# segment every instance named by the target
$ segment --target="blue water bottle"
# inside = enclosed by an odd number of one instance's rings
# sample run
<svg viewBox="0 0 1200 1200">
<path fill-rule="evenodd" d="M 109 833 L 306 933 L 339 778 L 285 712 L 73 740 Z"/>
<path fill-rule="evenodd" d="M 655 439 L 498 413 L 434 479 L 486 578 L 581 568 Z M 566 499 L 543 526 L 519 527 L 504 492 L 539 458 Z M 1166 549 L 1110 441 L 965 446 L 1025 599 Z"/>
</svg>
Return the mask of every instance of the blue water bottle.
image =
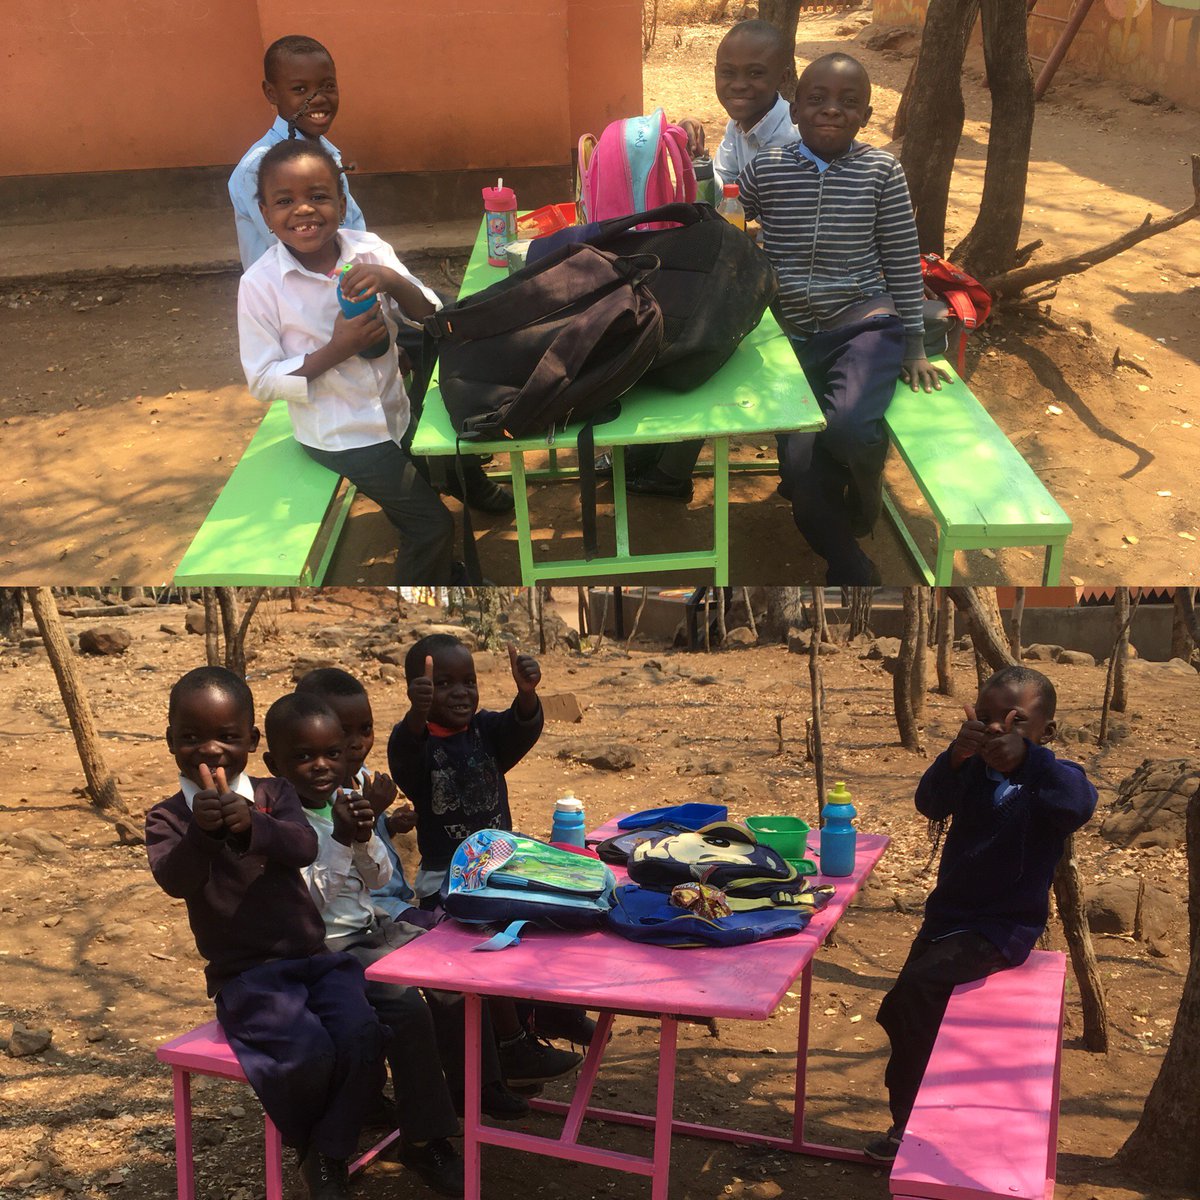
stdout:
<svg viewBox="0 0 1200 1200">
<path fill-rule="evenodd" d="M 844 782 L 838 781 L 829 793 L 822 814 L 823 823 L 820 833 L 820 871 L 823 876 L 850 876 L 854 871 L 856 848 L 856 832 L 852 823 L 856 813 L 850 794 Z"/>
<path fill-rule="evenodd" d="M 585 827 L 583 803 L 569 791 L 564 796 L 556 801 L 553 817 L 550 841 L 580 847 L 585 846 Z"/>
<path fill-rule="evenodd" d="M 347 264 L 340 269 L 337 287 L 337 299 L 342 312 L 348 318 L 354 317 L 370 310 L 379 303 L 378 296 L 371 296 L 362 300 L 351 300 L 343 293 L 342 286 L 345 275 L 351 268 L 353 264 Z M 386 353 L 390 346 L 390 334 L 385 333 L 384 337 L 377 343 L 359 352 L 360 357 L 370 359 L 378 358 Z"/>
</svg>

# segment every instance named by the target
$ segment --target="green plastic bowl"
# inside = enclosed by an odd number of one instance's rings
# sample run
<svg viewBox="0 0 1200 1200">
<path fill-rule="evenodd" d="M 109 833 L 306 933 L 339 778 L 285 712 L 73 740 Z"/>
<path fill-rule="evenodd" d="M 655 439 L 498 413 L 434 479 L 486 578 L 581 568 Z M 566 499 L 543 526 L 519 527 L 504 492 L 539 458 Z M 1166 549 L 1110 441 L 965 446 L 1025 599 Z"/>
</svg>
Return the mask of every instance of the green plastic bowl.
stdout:
<svg viewBox="0 0 1200 1200">
<path fill-rule="evenodd" d="M 747 818 L 745 823 L 759 841 L 775 850 L 802 874 L 816 874 L 816 864 L 805 857 L 809 827 L 803 819 L 793 816 L 777 815 L 773 816 L 756 816 Z"/>
</svg>

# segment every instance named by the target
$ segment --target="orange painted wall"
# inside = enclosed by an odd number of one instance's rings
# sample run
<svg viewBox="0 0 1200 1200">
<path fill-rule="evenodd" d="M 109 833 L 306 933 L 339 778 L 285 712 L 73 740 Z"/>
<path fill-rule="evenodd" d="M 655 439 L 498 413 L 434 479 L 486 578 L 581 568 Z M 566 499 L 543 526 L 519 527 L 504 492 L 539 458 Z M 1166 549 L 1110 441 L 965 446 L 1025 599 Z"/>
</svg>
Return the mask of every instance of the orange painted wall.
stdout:
<svg viewBox="0 0 1200 1200">
<path fill-rule="evenodd" d="M 564 164 L 579 133 L 641 110 L 640 5 L 623 0 L 498 0 L 490 6 L 456 0 L 361 0 L 352 6 L 321 0 L 209 0 L 202 6 L 179 0 L 135 4 L 127 0 L 9 0 L 17 15 L 6 23 L 2 54 L 18 119 L 9 122 L 4 173 L 16 175 L 212 165 L 234 162 L 274 116 L 259 90 L 264 46 L 282 34 L 303 32 L 329 45 L 337 63 L 343 102 L 331 136 L 364 173 L 451 170 L 500 165 L 538 166 Z"/>
<path fill-rule="evenodd" d="M 1060 70 L 1089 74 L 1139 85 L 1158 92 L 1180 104 L 1200 108 L 1200 0 L 1097 0 L 1074 40 Z M 919 25 L 923 23 L 927 0 L 875 0 L 874 19 L 879 24 Z M 1030 52 L 1045 59 L 1062 30 L 1062 25 L 1034 17 L 1029 21 Z M 1056 17 L 1066 17 L 1072 8 L 1072 0 L 1039 0 L 1036 12 Z"/>
</svg>

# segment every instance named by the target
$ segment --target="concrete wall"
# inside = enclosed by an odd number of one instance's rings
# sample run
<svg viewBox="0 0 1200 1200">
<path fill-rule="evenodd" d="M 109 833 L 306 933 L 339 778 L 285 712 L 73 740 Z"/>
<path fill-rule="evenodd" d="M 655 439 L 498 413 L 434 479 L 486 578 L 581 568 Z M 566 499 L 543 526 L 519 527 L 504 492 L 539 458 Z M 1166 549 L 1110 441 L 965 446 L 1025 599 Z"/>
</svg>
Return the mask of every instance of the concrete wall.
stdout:
<svg viewBox="0 0 1200 1200">
<path fill-rule="evenodd" d="M 1061 70 L 1130 83 L 1151 89 L 1183 105 L 1200 108 L 1200 0 L 1099 0 L 1092 8 L 1069 49 Z M 1040 19 L 1036 14 L 1065 18 L 1073 7 L 1072 0 L 1040 0 L 1029 24 L 1030 53 L 1044 59 L 1064 28 L 1059 22 Z M 880 25 L 922 25 L 927 0 L 874 0 L 874 20 Z"/>
<path fill-rule="evenodd" d="M 8 176 L 43 178 L 50 193 L 72 174 L 215 167 L 234 163 L 275 116 L 260 90 L 264 47 L 282 34 L 303 32 L 327 44 L 336 60 L 342 97 L 332 139 L 367 176 L 555 168 L 560 179 L 581 133 L 598 132 L 611 118 L 641 112 L 640 6 L 629 0 L 504 0 L 488 7 L 457 0 L 361 0 L 352 6 L 320 0 L 208 0 L 200 6 L 177 0 L 72 0 L 71 4 L 10 0 L 5 5 L 3 56 L 10 107 L 3 169 Z"/>
</svg>

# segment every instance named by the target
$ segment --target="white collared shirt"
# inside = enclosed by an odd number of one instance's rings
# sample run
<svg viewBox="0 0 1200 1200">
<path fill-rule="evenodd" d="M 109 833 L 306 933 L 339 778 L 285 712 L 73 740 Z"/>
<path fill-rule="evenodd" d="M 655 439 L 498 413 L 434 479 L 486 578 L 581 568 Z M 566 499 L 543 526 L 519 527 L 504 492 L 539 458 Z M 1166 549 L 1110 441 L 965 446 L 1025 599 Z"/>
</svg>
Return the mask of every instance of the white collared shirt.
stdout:
<svg viewBox="0 0 1200 1200">
<path fill-rule="evenodd" d="M 799 140 L 799 133 L 791 118 L 790 105 L 782 96 L 777 96 L 776 102 L 761 120 L 748 132 L 744 132 L 732 118 L 727 124 L 724 137 L 713 160 L 714 174 L 716 178 L 718 191 L 723 184 L 736 182 L 740 173 L 761 150 L 771 147 L 789 145 Z"/>
<path fill-rule="evenodd" d="M 373 832 L 368 842 L 353 842 L 347 846 L 333 838 L 333 821 L 306 808 L 305 815 L 318 837 L 318 852 L 315 861 L 302 870 L 313 900 L 324 919 L 327 938 L 361 931 L 371 927 L 376 917 L 369 892 L 389 881 L 392 873 L 391 860 L 379 837 Z"/>
<path fill-rule="evenodd" d="M 237 300 L 241 360 L 251 394 L 268 404 L 282 398 L 287 402 L 295 439 L 304 445 L 328 451 L 362 448 L 391 440 L 398 443 L 408 427 L 410 412 L 394 349 L 373 360 L 354 355 L 310 381 L 293 373 L 300 368 L 306 355 L 328 344 L 339 309 L 337 297 L 338 280 L 303 267 L 282 243 L 276 242 L 242 277 Z M 338 235 L 342 246 L 339 261 L 386 265 L 416 285 L 435 307 L 441 308 L 438 298 L 401 264 L 391 247 L 374 234 L 341 228 Z M 406 320 L 391 297 L 381 296 L 384 319 L 393 342 L 399 320 Z"/>
<path fill-rule="evenodd" d="M 229 789 L 246 799 L 253 807 L 254 801 L 253 785 L 248 777 L 243 771 L 227 781 Z M 180 788 L 188 808 L 192 810 L 195 796 L 204 789 L 181 773 L 179 777 Z"/>
<path fill-rule="evenodd" d="M 228 190 L 233 207 L 242 269 L 246 270 L 277 242 L 275 235 L 268 229 L 260 211 L 257 197 L 258 173 L 262 158 L 271 146 L 288 139 L 289 129 L 286 120 L 278 116 L 267 133 L 248 149 L 230 176 Z M 343 223 L 345 227 L 362 231 L 366 229 L 363 215 L 346 184 L 346 211 Z M 321 136 L 318 141 L 340 166 L 341 160 L 340 151 L 327 139 Z M 304 134 L 297 132 L 297 137 L 308 140 Z"/>
</svg>

